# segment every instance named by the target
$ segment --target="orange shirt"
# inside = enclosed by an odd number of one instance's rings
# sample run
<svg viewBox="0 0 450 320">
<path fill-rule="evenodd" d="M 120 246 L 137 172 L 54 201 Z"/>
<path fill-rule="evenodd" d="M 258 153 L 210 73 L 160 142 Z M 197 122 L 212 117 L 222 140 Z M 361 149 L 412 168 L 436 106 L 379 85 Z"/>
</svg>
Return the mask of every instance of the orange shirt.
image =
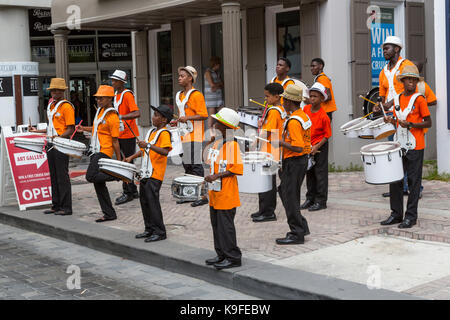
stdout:
<svg viewBox="0 0 450 320">
<path fill-rule="evenodd" d="M 303 148 L 303 152 L 299 153 L 294 152 L 286 148 L 283 148 L 283 159 L 287 159 L 293 157 L 298 157 L 302 156 L 311 152 L 311 128 L 307 130 L 304 130 L 300 122 L 294 119 L 288 122 L 287 129 L 283 136 L 284 141 L 290 144 L 295 147 L 299 147 Z M 310 120 L 303 110 L 299 109 L 291 115 L 301 117 L 305 122 Z"/>
<path fill-rule="evenodd" d="M 312 105 L 306 105 L 303 110 L 308 116 L 312 122 L 311 133 L 311 142 L 312 146 L 316 145 L 322 141 L 324 137 L 325 138 L 329 139 L 332 135 L 331 123 L 330 119 L 324 110 L 321 107 L 318 112 L 312 112 Z"/>
<path fill-rule="evenodd" d="M 187 103 L 186 104 L 185 113 L 187 117 L 192 116 L 199 115 L 207 118 L 208 114 L 204 97 L 202 93 L 198 91 L 196 91 L 191 94 Z M 181 138 L 183 142 L 203 142 L 204 138 L 204 121 L 192 121 L 194 127 L 194 131 L 188 134 Z M 180 95 L 179 98 L 182 102 L 185 97 L 184 90 Z"/>
<path fill-rule="evenodd" d="M 423 96 L 419 96 L 415 101 L 413 109 L 407 117 L 406 121 L 414 123 L 422 123 L 424 118 L 431 115 L 426 101 Z M 425 149 L 425 129 L 412 128 L 410 131 L 414 136 L 416 140 L 416 146 L 415 150 L 421 150 Z M 403 93 L 400 97 L 400 106 L 402 111 L 406 109 L 413 95 L 406 97 Z M 396 112 L 394 107 L 394 116 L 396 116 Z"/>
<path fill-rule="evenodd" d="M 113 156 L 114 152 L 112 141 L 113 138 L 119 138 L 120 121 L 117 113 L 110 111 L 105 117 L 102 122 L 98 125 L 97 132 L 98 137 L 100 144 L 100 152 L 105 154 L 111 158 Z M 98 120 L 102 116 L 105 110 L 101 110 L 97 118 Z"/>
<path fill-rule="evenodd" d="M 167 165 L 167 156 L 162 155 L 150 149 L 149 154 L 150 160 L 153 168 L 153 172 L 151 178 L 158 180 L 163 181 Z M 170 133 L 167 131 L 163 131 L 154 145 L 161 148 L 170 148 L 169 152 L 172 150 L 171 137 Z M 148 142 L 151 142 L 155 137 L 157 133 L 157 129 L 149 136 Z M 141 148 L 142 154 L 146 152 Z"/>
<path fill-rule="evenodd" d="M 68 126 L 73 125 L 75 125 L 75 111 L 71 104 L 70 104 L 66 102 L 64 103 L 63 103 L 59 106 L 58 110 L 53 117 L 53 125 L 58 135 L 60 136 L 66 131 Z M 56 106 L 56 102 L 53 102 L 51 107 L 50 108 L 52 112 Z"/>
<path fill-rule="evenodd" d="M 290 85 L 295 85 L 295 82 L 292 80 L 288 80 L 290 81 L 287 81 L 283 87 L 285 89 Z M 280 81 L 277 76 L 273 82 L 271 83 L 279 83 L 281 86 L 283 83 L 283 81 Z M 283 105 L 283 99 L 281 96 L 280 101 L 281 105 Z"/>
<path fill-rule="evenodd" d="M 284 120 L 282 118 L 280 112 L 275 109 L 271 109 L 273 110 L 269 110 L 268 114 L 262 128 L 262 131 L 267 131 L 267 140 L 272 141 L 272 136 L 274 133 L 277 137 L 277 141 L 281 140 L 282 138 Z M 275 148 L 271 143 L 261 142 L 261 152 L 271 153 L 274 157 L 275 162 L 280 160 L 280 148 Z M 276 106 L 284 112 L 284 108 L 281 106 Z"/>
<path fill-rule="evenodd" d="M 243 164 L 239 146 L 237 142 L 231 141 L 232 142 L 227 142 L 220 148 L 218 157 L 214 165 L 214 172 L 219 173 L 219 161 L 226 161 L 226 167 L 225 171 L 230 171 L 235 175 L 230 177 L 222 178 L 222 186 L 220 192 L 209 190 L 210 206 L 217 210 L 228 210 L 236 208 L 241 205 L 239 195 L 238 183 L 236 175 L 241 175 L 243 175 Z M 222 140 L 215 142 L 213 149 L 217 149 Z"/>
<path fill-rule="evenodd" d="M 117 94 L 116 97 L 117 101 L 119 101 L 123 94 L 123 99 L 118 109 L 120 115 L 126 115 L 132 112 L 140 110 L 139 109 L 135 101 L 134 96 L 130 91 L 125 93 Z M 124 131 L 121 131 L 119 137 L 121 139 L 127 139 L 134 138 L 134 136 L 126 124 L 124 124 Z M 126 121 L 133 131 L 137 137 L 139 133 L 135 119 L 131 120 L 121 120 Z"/>
<path fill-rule="evenodd" d="M 411 61 L 406 59 L 407 60 L 404 60 L 395 76 L 394 77 L 394 87 L 397 95 L 404 91 L 404 87 L 402 82 L 397 80 L 397 75 L 401 74 L 402 73 L 405 66 L 414 66 L 414 65 Z M 379 96 L 387 98 L 389 94 L 389 82 L 385 74 L 384 69 L 383 67 L 383 69 L 380 73 L 379 78 L 380 87 L 379 92 Z M 402 57 L 398 58 L 402 60 Z"/>
<path fill-rule="evenodd" d="M 330 100 L 326 102 L 322 103 L 322 107 L 325 111 L 327 113 L 333 112 L 337 111 L 337 108 L 334 95 L 332 84 L 330 78 L 323 73 L 322 73 L 318 76 L 316 81 L 320 83 L 325 87 L 329 89 L 331 94 L 331 100 Z"/>
</svg>

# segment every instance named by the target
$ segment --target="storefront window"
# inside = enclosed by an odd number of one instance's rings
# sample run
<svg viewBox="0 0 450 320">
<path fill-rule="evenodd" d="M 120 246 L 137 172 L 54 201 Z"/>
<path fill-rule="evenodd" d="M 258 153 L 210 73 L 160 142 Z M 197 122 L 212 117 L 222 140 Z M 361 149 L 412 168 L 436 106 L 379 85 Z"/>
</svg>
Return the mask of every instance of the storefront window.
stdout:
<svg viewBox="0 0 450 320">
<path fill-rule="evenodd" d="M 158 64 L 159 68 L 158 72 L 159 84 L 159 90 L 160 104 L 168 105 L 173 108 L 173 85 L 172 66 L 171 43 L 171 31 L 162 31 L 157 34 L 158 58 Z"/>
<path fill-rule="evenodd" d="M 210 61 L 211 57 L 218 57 L 222 60 L 221 68 L 219 72 L 223 81 L 223 66 L 224 68 L 223 59 L 223 41 L 222 22 L 217 23 L 206 24 L 201 26 L 202 42 L 202 72 L 201 76 L 203 81 L 203 77 L 207 69 L 210 65 Z M 203 82 L 203 87 L 205 85 Z"/>
<path fill-rule="evenodd" d="M 301 61 L 300 18 L 299 10 L 287 12 L 277 13 L 276 17 L 277 29 L 277 40 L 278 46 L 277 57 L 280 58 L 282 57 L 287 58 L 291 61 L 292 67 L 289 76 L 301 79 L 302 68 L 301 67 Z"/>
</svg>

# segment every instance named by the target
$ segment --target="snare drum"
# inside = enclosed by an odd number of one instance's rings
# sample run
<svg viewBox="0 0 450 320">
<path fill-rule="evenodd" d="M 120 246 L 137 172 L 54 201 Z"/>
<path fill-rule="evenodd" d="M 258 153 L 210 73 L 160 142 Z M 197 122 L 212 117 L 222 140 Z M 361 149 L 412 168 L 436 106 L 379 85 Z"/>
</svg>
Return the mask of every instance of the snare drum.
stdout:
<svg viewBox="0 0 450 320">
<path fill-rule="evenodd" d="M 396 129 L 394 125 L 390 123 L 386 123 L 384 122 L 384 118 L 380 118 L 374 121 L 373 120 L 373 125 L 371 127 L 375 139 L 377 140 L 381 140 L 386 138 L 396 133 Z"/>
<path fill-rule="evenodd" d="M 403 168 L 402 153 L 400 144 L 396 142 L 383 142 L 369 145 L 366 146 L 361 149 L 361 158 L 364 165 L 365 177 L 368 184 L 378 185 L 389 184 L 403 180 L 404 174 Z"/>
<path fill-rule="evenodd" d="M 343 134 L 349 138 L 358 138 L 358 134 L 356 133 L 355 129 L 358 128 L 361 123 L 365 122 L 366 119 L 362 118 L 357 118 L 359 119 L 355 119 L 348 122 L 342 126 L 341 126 L 340 130 Z"/>
<path fill-rule="evenodd" d="M 43 153 L 43 149 L 46 143 L 46 139 L 45 137 L 33 138 L 23 138 L 17 137 L 13 139 L 13 141 L 16 147 L 41 154 Z"/>
<path fill-rule="evenodd" d="M 374 139 L 373 130 L 372 131 L 373 121 L 368 121 L 370 122 L 366 122 L 366 124 L 362 127 L 354 131 L 358 132 L 357 133 L 359 138 L 364 139 Z"/>
<path fill-rule="evenodd" d="M 172 196 L 179 201 L 184 202 L 193 202 L 202 199 L 203 196 L 206 196 L 207 192 L 207 185 L 204 181 L 203 177 L 186 176 L 182 176 L 174 179 L 171 188 L 172 192 Z"/>
<path fill-rule="evenodd" d="M 170 128 L 172 147 L 172 149 L 168 155 L 168 157 L 172 157 L 177 156 L 183 154 L 182 141 L 181 142 L 180 130 L 177 128 Z"/>
<path fill-rule="evenodd" d="M 63 138 L 59 137 L 57 137 L 53 139 L 53 144 L 56 149 L 60 152 L 75 158 L 81 158 L 83 154 L 87 149 L 86 145 L 80 142 Z"/>
<path fill-rule="evenodd" d="M 240 117 L 240 122 L 246 125 L 248 125 L 255 128 L 258 128 L 258 122 L 261 118 L 261 111 L 253 109 L 252 109 L 243 108 L 238 111 L 238 113 Z"/>
<path fill-rule="evenodd" d="M 272 154 L 261 152 L 248 152 L 242 157 L 244 168 L 242 176 L 237 176 L 239 189 L 239 192 L 253 194 L 262 193 L 270 191 L 273 187 L 272 182 L 273 182 L 272 177 L 275 172 L 274 167 L 278 168 Z"/>
<path fill-rule="evenodd" d="M 134 176 L 137 171 L 137 169 L 134 164 L 116 160 L 103 158 L 98 161 L 99 166 L 99 170 L 110 175 L 120 179 L 128 184 L 134 180 Z"/>
</svg>

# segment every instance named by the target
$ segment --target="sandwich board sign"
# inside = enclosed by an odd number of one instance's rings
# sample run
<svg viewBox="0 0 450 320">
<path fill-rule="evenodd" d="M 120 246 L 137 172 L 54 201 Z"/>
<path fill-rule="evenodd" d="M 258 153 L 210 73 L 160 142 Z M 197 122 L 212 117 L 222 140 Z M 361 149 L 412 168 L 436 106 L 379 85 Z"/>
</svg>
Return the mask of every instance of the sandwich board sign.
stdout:
<svg viewBox="0 0 450 320">
<path fill-rule="evenodd" d="M 14 132 L 12 127 L 8 126 L 3 126 L 1 132 L 1 173 L 0 177 L 1 199 L 1 205 L 6 205 L 11 192 L 7 189 L 11 186 L 11 180 L 14 187 L 16 200 L 21 211 L 31 207 L 51 204 L 52 197 L 50 176 L 47 158 L 45 150 L 41 153 L 30 151 L 17 147 L 14 143 L 14 138 L 26 138 L 28 139 L 42 137 L 46 135 L 39 135 L 25 132 L 26 126 L 19 126 L 17 132 Z"/>
</svg>

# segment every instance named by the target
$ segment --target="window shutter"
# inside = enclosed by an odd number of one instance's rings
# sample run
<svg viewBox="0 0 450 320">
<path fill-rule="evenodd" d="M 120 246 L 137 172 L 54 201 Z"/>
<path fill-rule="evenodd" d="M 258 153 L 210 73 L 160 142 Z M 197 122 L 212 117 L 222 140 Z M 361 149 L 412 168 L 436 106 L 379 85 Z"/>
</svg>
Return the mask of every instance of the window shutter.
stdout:
<svg viewBox="0 0 450 320">
<path fill-rule="evenodd" d="M 371 67 L 371 37 L 369 28 L 367 26 L 367 20 L 368 18 L 367 9 L 370 5 L 370 1 L 366 0 L 351 0 L 351 31 L 352 37 L 351 50 L 352 56 L 351 60 L 352 68 L 352 95 L 353 111 L 354 117 L 359 117 L 363 115 L 363 110 L 361 100 L 359 99 L 359 95 L 365 96 L 372 86 Z"/>
<path fill-rule="evenodd" d="M 313 3 L 305 4 L 301 4 L 300 9 L 300 23 L 302 67 L 302 80 L 311 86 L 314 79 L 310 71 L 310 66 L 312 59 L 320 57 L 320 24 L 319 5 L 318 1 Z"/>
<path fill-rule="evenodd" d="M 151 122 L 150 111 L 150 107 L 149 80 L 148 57 L 148 31 L 139 31 L 135 33 L 136 59 L 136 102 L 139 108 L 142 116 L 138 119 L 138 123 L 142 126 L 150 126 Z"/>
<path fill-rule="evenodd" d="M 416 62 L 423 63 L 424 67 L 423 72 L 424 77 L 426 74 L 425 65 L 426 67 L 426 52 L 425 29 L 425 10 L 424 3 L 406 2 L 406 22 L 405 20 L 406 30 L 407 48 L 406 57 L 410 60 Z"/>
<path fill-rule="evenodd" d="M 173 88 L 174 102 L 176 93 L 181 89 L 178 84 L 178 68 L 186 65 L 185 56 L 185 25 L 184 21 L 171 23 L 171 36 L 172 58 Z M 178 115 L 178 108 L 174 106 L 174 113 Z M 176 105 L 176 103 L 173 104 Z"/>
</svg>

